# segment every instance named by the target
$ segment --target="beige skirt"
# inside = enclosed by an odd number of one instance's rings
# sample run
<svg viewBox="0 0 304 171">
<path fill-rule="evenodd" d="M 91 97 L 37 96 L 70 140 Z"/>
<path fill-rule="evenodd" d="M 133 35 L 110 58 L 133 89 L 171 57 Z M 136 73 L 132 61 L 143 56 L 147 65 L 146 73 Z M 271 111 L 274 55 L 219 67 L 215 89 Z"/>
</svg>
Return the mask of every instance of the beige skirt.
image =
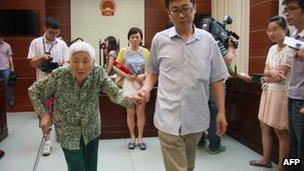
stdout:
<svg viewBox="0 0 304 171">
<path fill-rule="evenodd" d="M 287 99 L 287 95 L 286 91 L 280 90 L 274 90 L 264 89 L 262 92 L 260 103 L 258 118 L 260 121 L 268 125 L 277 129 L 287 130 L 288 128 L 288 120 Z"/>
</svg>

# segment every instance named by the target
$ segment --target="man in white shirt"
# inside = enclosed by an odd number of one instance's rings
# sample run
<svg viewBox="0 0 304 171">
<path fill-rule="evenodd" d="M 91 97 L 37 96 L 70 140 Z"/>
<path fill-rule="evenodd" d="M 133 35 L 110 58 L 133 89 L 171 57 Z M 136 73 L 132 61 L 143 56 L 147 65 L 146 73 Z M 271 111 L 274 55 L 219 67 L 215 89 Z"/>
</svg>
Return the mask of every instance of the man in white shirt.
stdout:
<svg viewBox="0 0 304 171">
<path fill-rule="evenodd" d="M 56 38 L 60 33 L 60 23 L 58 19 L 53 17 L 48 17 L 46 21 L 45 27 L 45 31 L 44 35 L 38 38 L 34 39 L 31 43 L 29 48 L 28 57 L 26 58 L 30 59 L 30 65 L 35 68 L 36 68 L 36 76 L 37 80 L 43 79 L 43 78 L 47 76 L 50 72 L 44 72 L 41 70 L 41 66 L 45 61 L 50 60 L 52 61 L 50 62 L 58 63 L 59 66 L 61 66 L 65 63 L 68 62 L 68 48 L 65 42 L 57 38 Z M 48 156 L 51 152 L 51 138 L 49 133 L 42 152 L 43 156 Z"/>
</svg>

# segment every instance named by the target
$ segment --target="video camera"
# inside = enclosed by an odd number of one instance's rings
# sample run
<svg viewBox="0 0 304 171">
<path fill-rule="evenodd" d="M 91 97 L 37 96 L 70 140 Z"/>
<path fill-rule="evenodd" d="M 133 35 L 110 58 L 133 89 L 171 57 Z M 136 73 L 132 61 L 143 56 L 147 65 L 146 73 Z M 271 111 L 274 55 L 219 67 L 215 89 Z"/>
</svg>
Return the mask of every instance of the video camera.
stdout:
<svg viewBox="0 0 304 171">
<path fill-rule="evenodd" d="M 232 43 L 235 49 L 239 48 L 238 47 L 238 42 L 239 36 L 234 32 L 230 31 L 226 29 L 226 25 L 228 24 L 228 25 L 232 23 L 233 22 L 232 18 L 228 15 L 227 14 L 224 18 L 223 23 L 221 23 L 218 21 L 211 17 L 203 18 L 201 22 L 201 28 L 207 31 L 212 34 L 215 39 L 216 40 L 222 42 L 227 49 L 229 40 L 229 38 Z"/>
<path fill-rule="evenodd" d="M 52 62 L 53 58 L 51 57 L 49 57 L 49 59 L 41 63 L 40 67 L 38 68 L 42 71 L 48 73 L 50 73 L 55 69 L 59 67 L 59 64 L 56 62 Z M 49 53 L 45 53 L 49 55 L 51 54 Z"/>
</svg>

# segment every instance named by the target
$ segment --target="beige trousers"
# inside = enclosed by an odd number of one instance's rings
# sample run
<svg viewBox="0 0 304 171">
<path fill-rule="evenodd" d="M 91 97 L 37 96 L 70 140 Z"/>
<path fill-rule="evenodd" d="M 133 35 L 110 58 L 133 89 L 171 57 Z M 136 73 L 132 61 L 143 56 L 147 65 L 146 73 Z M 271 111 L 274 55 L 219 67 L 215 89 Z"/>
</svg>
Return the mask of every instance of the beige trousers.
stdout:
<svg viewBox="0 0 304 171">
<path fill-rule="evenodd" d="M 166 170 L 167 171 L 191 171 L 194 169 L 195 165 L 196 146 L 203 132 L 196 133 L 184 135 L 180 135 L 178 136 L 166 133 L 162 131 L 158 130 L 158 134 L 161 146 L 163 159 Z"/>
</svg>

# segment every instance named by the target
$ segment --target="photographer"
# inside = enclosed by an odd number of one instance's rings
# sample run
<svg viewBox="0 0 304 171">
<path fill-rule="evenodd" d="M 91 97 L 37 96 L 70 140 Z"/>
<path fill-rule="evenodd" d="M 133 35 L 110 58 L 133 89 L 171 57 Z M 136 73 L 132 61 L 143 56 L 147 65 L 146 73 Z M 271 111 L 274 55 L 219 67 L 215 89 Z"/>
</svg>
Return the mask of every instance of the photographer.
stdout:
<svg viewBox="0 0 304 171">
<path fill-rule="evenodd" d="M 67 46 L 65 42 L 57 38 L 56 38 L 60 33 L 60 23 L 58 19 L 53 17 L 49 17 L 46 21 L 45 28 L 45 34 L 42 36 L 33 40 L 30 45 L 29 50 L 28 57 L 26 58 L 30 59 L 30 63 L 32 67 L 36 68 L 36 74 L 37 80 L 44 78 L 47 74 L 48 76 L 49 72 L 44 72 L 40 69 L 39 68 L 44 62 L 49 60 L 54 63 L 57 62 L 59 66 L 61 66 L 66 62 L 68 61 L 67 52 Z"/>
<path fill-rule="evenodd" d="M 45 25 L 45 31 L 44 35 L 40 37 L 33 40 L 30 45 L 27 59 L 30 59 L 30 65 L 36 69 L 36 76 L 37 80 L 41 80 L 52 72 L 51 71 L 59 66 L 61 66 L 68 61 L 68 53 L 67 55 L 68 49 L 66 43 L 60 39 L 56 38 L 60 33 L 60 23 L 58 19 L 53 17 L 47 17 Z M 46 156 L 51 153 L 51 148 L 50 133 L 47 137 L 47 142 L 46 140 L 45 145 L 43 148 L 43 155 Z"/>
</svg>

